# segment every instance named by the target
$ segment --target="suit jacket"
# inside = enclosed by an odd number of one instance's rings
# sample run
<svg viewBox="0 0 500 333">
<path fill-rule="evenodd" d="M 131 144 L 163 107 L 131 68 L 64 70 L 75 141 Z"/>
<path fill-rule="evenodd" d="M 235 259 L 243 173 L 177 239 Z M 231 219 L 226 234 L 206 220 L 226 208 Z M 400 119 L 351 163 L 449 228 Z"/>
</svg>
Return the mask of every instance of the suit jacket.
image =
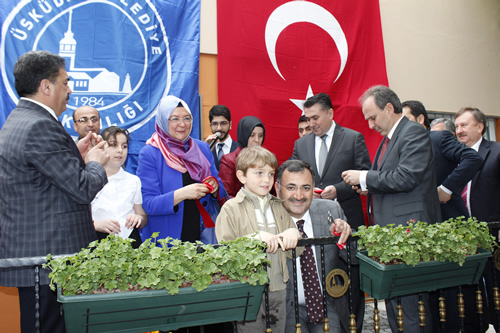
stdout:
<svg viewBox="0 0 500 333">
<path fill-rule="evenodd" d="M 212 148 L 212 153 L 217 170 L 220 170 L 220 162 L 217 155 L 218 150 L 217 145 L 216 143 L 213 149 Z M 235 149 L 239 147 L 239 144 L 234 140 L 232 140 L 232 143 L 230 149 L 230 153 L 234 151 Z"/>
<path fill-rule="evenodd" d="M 471 214 L 481 221 L 491 222 L 500 220 L 500 206 L 496 195 L 499 191 L 500 185 L 500 143 L 490 141 L 483 139 L 481 143 L 478 151 L 484 161 L 482 169 L 473 177 L 470 192 L 470 196 Z"/>
<path fill-rule="evenodd" d="M 91 217 L 90 203 L 108 180 L 104 169 L 97 161 L 85 164 L 73 140 L 58 121 L 42 107 L 30 101 L 21 99 L 6 121 L 0 133 L 0 224 L 1 228 L 0 245 L 0 258 L 11 258 L 28 257 L 76 253 L 97 238 Z M 17 269 L 13 270 L 0 271 L 0 286 L 34 286 L 34 269 Z M 41 284 L 49 284 L 46 270 L 41 270 Z"/>
<path fill-rule="evenodd" d="M 360 197 L 351 187 L 344 182 L 341 176 L 342 172 L 346 170 L 368 170 L 371 165 L 369 154 L 362 134 L 347 128 L 342 127 L 336 124 L 332 141 L 327 157 L 322 175 L 318 174 L 315 156 L 315 134 L 311 133 L 297 140 L 295 143 L 292 159 L 298 159 L 307 162 L 315 172 L 314 178 L 315 186 L 323 189 L 329 185 L 335 185 L 337 192 L 337 200 L 340 204 L 344 212 L 351 227 L 355 228 L 360 225 L 364 225 L 364 217 Z"/>
<path fill-rule="evenodd" d="M 331 236 L 329 230 L 330 226 L 328 222 L 328 211 L 330 211 L 334 219 L 339 218 L 345 220 L 346 218 L 338 202 L 330 200 L 318 199 L 313 199 L 310 206 L 309 211 L 313 228 L 314 238 L 325 237 Z M 327 305 L 328 309 L 333 309 L 339 316 L 343 327 L 348 331 L 349 311 L 347 293 L 339 298 L 333 298 L 327 294 Z M 347 253 L 346 249 L 340 250 L 336 244 L 325 245 L 325 271 L 327 275 L 332 270 L 337 268 L 337 263 L 340 255 L 345 260 L 347 260 Z M 293 285 L 294 281 L 290 278 L 287 283 L 287 320 L 295 321 Z M 316 245 L 315 248 L 316 257 L 315 257 L 318 273 L 321 274 L 320 245 Z M 291 277 L 293 273 L 292 259 L 287 259 L 288 270 Z M 301 321 L 305 321 L 306 318 L 300 318 Z M 354 250 L 351 251 L 354 255 Z"/>
<path fill-rule="evenodd" d="M 383 142 L 381 144 L 376 154 L 372 168 L 367 175 L 366 180 L 369 196 L 373 196 L 373 205 L 372 209 L 375 223 L 384 226 L 388 224 L 403 224 L 411 219 L 433 223 L 441 220 L 441 213 L 437 191 L 436 172 L 431 141 L 427 131 L 420 124 L 410 121 L 404 116 L 396 128 L 378 168 L 377 162 Z"/>
<path fill-rule="evenodd" d="M 438 186 L 443 185 L 452 192 L 451 198 L 447 203 L 441 204 L 441 212 L 443 220 L 463 216 L 468 217 L 469 215 L 464 202 L 461 197 L 461 192 L 465 186 L 482 167 L 483 160 L 479 154 L 473 149 L 457 141 L 456 137 L 450 131 L 431 131 L 429 133 L 432 143 L 434 153 L 437 181 Z"/>
<path fill-rule="evenodd" d="M 237 157 L 243 148 L 239 145 L 235 151 L 225 155 L 221 157 L 219 175 L 229 196 L 232 198 L 235 197 L 238 192 L 242 187 L 242 185 L 238 179 L 236 175 L 236 161 Z"/>
</svg>

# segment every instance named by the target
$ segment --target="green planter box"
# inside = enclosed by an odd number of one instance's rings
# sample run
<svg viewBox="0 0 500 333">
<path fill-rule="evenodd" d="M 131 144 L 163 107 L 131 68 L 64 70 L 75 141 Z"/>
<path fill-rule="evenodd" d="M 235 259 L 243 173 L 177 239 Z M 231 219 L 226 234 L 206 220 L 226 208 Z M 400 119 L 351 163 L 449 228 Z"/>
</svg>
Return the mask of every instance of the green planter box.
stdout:
<svg viewBox="0 0 500 333">
<path fill-rule="evenodd" d="M 491 252 L 479 248 L 480 253 L 467 257 L 463 266 L 450 262 L 443 262 L 435 261 L 421 262 L 415 266 L 410 266 L 405 264 L 381 265 L 367 256 L 366 250 L 358 252 L 357 256 L 360 260 L 360 279 L 361 289 L 374 298 L 379 300 L 395 297 L 462 285 L 476 284 L 479 278 L 482 274 L 488 257 L 491 257 Z"/>
<path fill-rule="evenodd" d="M 222 322 L 250 320 L 255 320 L 261 302 L 264 286 L 254 286 L 237 282 L 211 285 L 205 290 L 198 292 L 193 288 L 181 288 L 179 294 L 171 295 L 165 290 L 127 292 L 104 294 L 68 296 L 62 296 L 58 288 L 58 300 L 63 306 L 66 327 L 68 332 L 140 332 L 160 330 L 162 331 L 175 330 L 182 327 L 196 326 Z"/>
</svg>

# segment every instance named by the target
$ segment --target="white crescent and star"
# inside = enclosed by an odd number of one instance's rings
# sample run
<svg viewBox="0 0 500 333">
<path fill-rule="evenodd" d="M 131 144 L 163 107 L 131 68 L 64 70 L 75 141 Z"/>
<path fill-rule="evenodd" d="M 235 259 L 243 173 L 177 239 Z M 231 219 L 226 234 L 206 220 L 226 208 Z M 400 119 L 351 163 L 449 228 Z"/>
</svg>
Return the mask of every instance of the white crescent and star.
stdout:
<svg viewBox="0 0 500 333">
<path fill-rule="evenodd" d="M 285 80 L 278 67 L 275 52 L 277 40 L 282 31 L 290 25 L 301 22 L 307 22 L 316 25 L 326 31 L 335 42 L 340 55 L 341 63 L 339 72 L 334 82 L 340 77 L 345 67 L 348 56 L 348 44 L 344 33 L 336 18 L 328 11 L 324 8 L 314 3 L 306 1 L 292 1 L 284 4 L 275 9 L 271 14 L 268 19 L 265 30 L 265 41 L 266 47 L 271 63 L 278 74 Z"/>
</svg>

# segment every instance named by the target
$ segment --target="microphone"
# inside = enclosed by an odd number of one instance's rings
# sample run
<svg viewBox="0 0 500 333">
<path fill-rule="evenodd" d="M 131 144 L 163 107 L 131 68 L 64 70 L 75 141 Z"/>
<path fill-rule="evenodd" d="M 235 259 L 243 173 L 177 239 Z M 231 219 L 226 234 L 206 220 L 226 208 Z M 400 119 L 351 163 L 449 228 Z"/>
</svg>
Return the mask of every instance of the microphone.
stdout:
<svg viewBox="0 0 500 333">
<path fill-rule="evenodd" d="M 215 134 L 217 137 L 211 141 L 209 145 L 210 149 L 212 149 L 216 142 L 220 139 L 221 135 L 221 133 L 220 132 L 216 132 Z"/>
</svg>

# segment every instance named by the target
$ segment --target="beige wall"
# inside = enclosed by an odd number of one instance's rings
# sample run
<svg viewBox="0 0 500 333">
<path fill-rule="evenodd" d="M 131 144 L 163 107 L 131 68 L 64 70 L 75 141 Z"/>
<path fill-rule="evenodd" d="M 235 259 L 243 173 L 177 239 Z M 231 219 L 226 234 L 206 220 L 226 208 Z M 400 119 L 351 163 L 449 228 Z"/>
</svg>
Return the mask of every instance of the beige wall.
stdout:
<svg viewBox="0 0 500 333">
<path fill-rule="evenodd" d="M 475 106 L 487 114 L 500 116 L 500 108 L 496 97 L 500 92 L 500 0 L 469 1 L 465 0 L 380 0 L 381 13 L 389 84 L 398 93 L 402 100 L 411 99 L 419 99 L 425 104 L 427 109 L 436 111 L 455 112 L 462 106 Z"/>
<path fill-rule="evenodd" d="M 459 0 L 380 0 L 380 4 L 389 83 L 402 100 L 419 99 L 425 104 L 428 110 L 443 112 L 456 112 L 461 106 L 476 106 L 489 115 L 500 116 L 500 107 L 496 97 L 500 92 L 500 0 L 483 0 L 477 1 Z M 202 0 L 201 33 L 201 53 L 217 54 L 216 17 L 216 0 Z"/>
</svg>

